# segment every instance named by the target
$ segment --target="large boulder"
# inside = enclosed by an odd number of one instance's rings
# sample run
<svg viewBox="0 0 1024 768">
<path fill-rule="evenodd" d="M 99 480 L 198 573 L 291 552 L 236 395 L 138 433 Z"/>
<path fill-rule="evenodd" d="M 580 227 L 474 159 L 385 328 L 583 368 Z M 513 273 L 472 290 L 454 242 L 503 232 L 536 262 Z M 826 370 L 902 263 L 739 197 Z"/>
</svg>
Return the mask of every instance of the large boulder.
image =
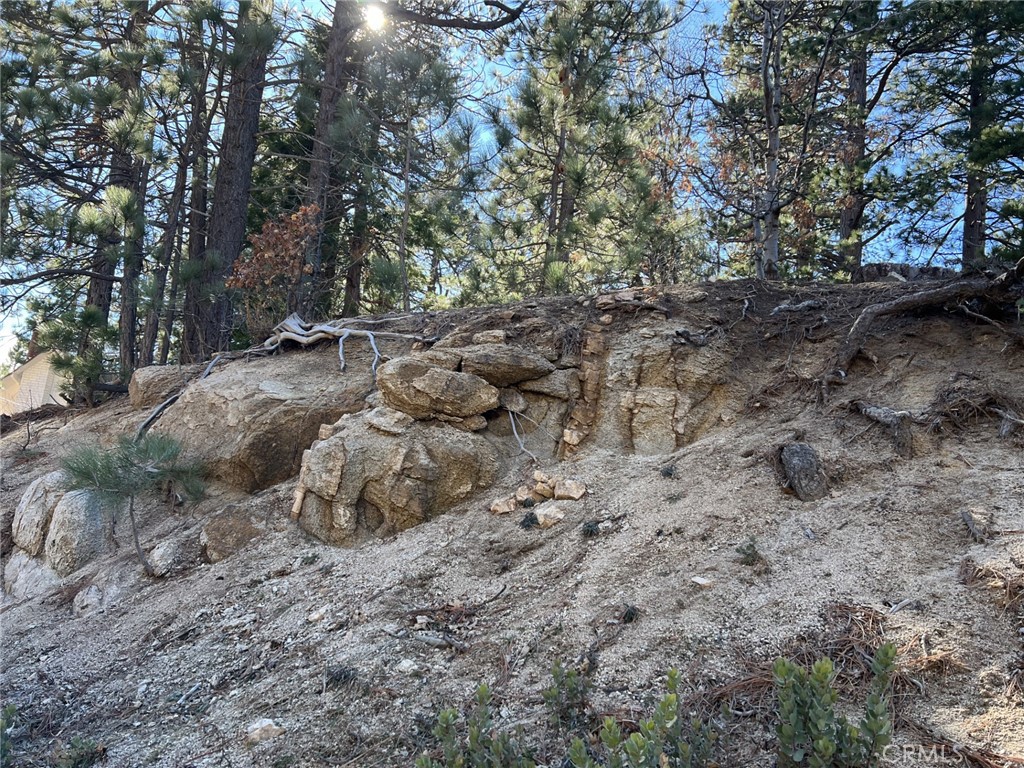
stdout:
<svg viewBox="0 0 1024 768">
<path fill-rule="evenodd" d="M 65 493 L 53 510 L 45 545 L 45 557 L 47 565 L 60 576 L 65 576 L 80 568 L 98 556 L 109 551 L 112 546 L 110 522 L 110 513 L 104 510 L 95 494 L 84 490 Z"/>
<path fill-rule="evenodd" d="M 384 404 L 421 420 L 434 419 L 440 417 L 469 418 L 497 408 L 499 404 L 499 391 L 480 376 L 444 369 L 428 358 L 412 355 L 389 361 L 377 371 L 377 382 Z"/>
<path fill-rule="evenodd" d="M 158 405 L 185 388 L 190 381 L 200 375 L 204 367 L 201 363 L 192 365 L 175 365 L 149 366 L 136 370 L 129 383 L 129 398 L 131 405 L 135 408 L 152 407 Z"/>
<path fill-rule="evenodd" d="M 60 576 L 39 559 L 32 556 L 16 547 L 4 566 L 3 577 L 3 587 L 5 592 L 14 599 L 19 599 L 38 596 L 57 588 L 61 583 Z"/>
<path fill-rule="evenodd" d="M 498 344 L 481 344 L 458 349 L 462 357 L 461 368 L 463 372 L 477 375 L 496 387 L 506 387 L 546 376 L 555 370 L 554 364 L 545 358 L 524 348 Z"/>
<path fill-rule="evenodd" d="M 325 542 L 348 546 L 368 537 L 392 534 L 433 518 L 493 482 L 498 466 L 496 449 L 483 437 L 440 422 L 409 421 L 383 407 L 367 413 L 343 417 L 326 438 L 314 444 L 305 455 L 293 512 L 302 528 Z"/>
<path fill-rule="evenodd" d="M 349 367 L 341 373 L 335 349 L 293 352 L 274 359 L 272 366 L 264 360 L 231 363 L 216 367 L 207 378 L 192 383 L 177 402 L 166 411 L 154 429 L 180 439 L 187 452 L 203 460 L 213 478 L 248 492 L 264 489 L 295 476 L 301 465 L 302 452 L 317 438 L 321 425 L 334 423 L 344 414 L 363 410 L 373 381 L 369 362 L 358 348 L 348 349 Z"/>
<path fill-rule="evenodd" d="M 248 515 L 232 505 L 222 511 L 211 519 L 203 526 L 200 536 L 200 544 L 204 558 L 211 563 L 219 562 L 231 556 L 263 532 L 252 523 Z"/>
<path fill-rule="evenodd" d="M 32 557 L 38 556 L 43 549 L 54 510 L 66 491 L 64 473 L 56 471 L 40 477 L 27 488 L 14 512 L 12 527 L 12 537 L 15 545 Z"/>
</svg>

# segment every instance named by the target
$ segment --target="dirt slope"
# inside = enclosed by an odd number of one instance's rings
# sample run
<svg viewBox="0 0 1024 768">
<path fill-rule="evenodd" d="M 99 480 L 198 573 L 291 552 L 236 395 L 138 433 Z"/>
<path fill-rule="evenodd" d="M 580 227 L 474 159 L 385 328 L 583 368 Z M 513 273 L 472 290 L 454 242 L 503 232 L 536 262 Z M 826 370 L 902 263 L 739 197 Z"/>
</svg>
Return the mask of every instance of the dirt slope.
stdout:
<svg viewBox="0 0 1024 768">
<path fill-rule="evenodd" d="M 429 732 L 440 707 L 468 707 L 477 684 L 487 681 L 495 692 L 500 726 L 523 726 L 541 764 L 560 765 L 564 755 L 546 735 L 542 694 L 556 660 L 579 666 L 591 682 L 590 711 L 635 722 L 663 691 L 666 670 L 678 667 L 695 712 L 714 715 L 723 699 L 739 714 L 721 723 L 724 765 L 773 765 L 771 701 L 759 679 L 776 654 L 850 653 L 848 669 L 858 667 L 857 650 L 889 638 L 902 648 L 898 741 L 909 746 L 936 738 L 1024 761 L 1024 427 L 1000 437 L 1000 409 L 1024 401 L 1024 351 L 991 324 L 942 308 L 880 320 L 845 381 L 824 399 L 817 383 L 843 335 L 864 306 L 916 286 L 766 288 L 752 283 L 729 283 L 641 296 L 635 305 L 602 309 L 570 300 L 424 316 L 424 329 L 442 333 L 505 327 L 518 315 L 603 327 L 604 392 L 591 433 L 570 460 L 546 462 L 542 469 L 586 483 L 584 499 L 559 503 L 567 517 L 551 529 L 522 528 L 523 511 L 502 517 L 488 513 L 490 502 L 529 481 L 536 467 L 525 453 L 514 458 L 492 490 L 417 528 L 353 549 L 331 548 L 305 535 L 289 520 L 294 478 L 251 496 L 220 486 L 194 508 L 149 508 L 146 547 L 174 539 L 193 546 L 205 521 L 230 503 L 247 512 L 262 534 L 234 556 L 211 565 L 192 557 L 166 579 L 146 580 L 129 547 L 64 579 L 64 587 L 33 599 L 6 599 L 0 610 L 3 638 L 2 703 L 16 705 L 15 766 L 53 765 L 74 736 L 101 743 L 110 766 L 234 766 L 407 765 L 435 744 Z M 67 445 L 128 431 L 146 415 L 121 400 L 69 421 L 38 424 L 27 448 L 24 428 L 3 435 L 0 505 L 13 508 L 30 481 L 52 470 Z M 666 445 L 635 400 L 625 428 L 623 398 L 646 385 L 657 390 L 702 386 L 673 445 Z M 807 503 L 783 489 L 778 450 L 794 440 L 814 445 L 828 474 L 828 494 Z M 864 417 L 858 402 L 910 412 L 911 456 L 901 456 L 892 430 Z M 666 385 L 656 367 L 634 364 L 663 355 L 704 355 L 692 381 Z M 73 598 L 94 582 L 117 594 L 102 611 L 76 615 Z M 249 726 L 271 718 L 285 733 L 252 746 L 245 741 Z M 974 541 L 961 515 L 966 509 L 990 530 L 985 541 Z M 293 351 L 334 365 L 336 350 Z M 370 368 L 366 351 L 348 356 L 356 371 Z M 420 631 L 449 640 L 443 648 L 422 641 Z M 817 304 L 801 311 L 772 310 L 805 301 Z"/>
</svg>

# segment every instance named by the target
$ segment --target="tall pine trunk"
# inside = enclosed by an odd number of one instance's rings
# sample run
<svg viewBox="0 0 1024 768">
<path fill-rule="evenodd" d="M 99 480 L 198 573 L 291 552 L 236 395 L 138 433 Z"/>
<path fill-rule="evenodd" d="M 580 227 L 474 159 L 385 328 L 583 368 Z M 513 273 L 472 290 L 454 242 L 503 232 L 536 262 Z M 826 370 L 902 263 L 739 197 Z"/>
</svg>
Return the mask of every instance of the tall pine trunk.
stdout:
<svg viewBox="0 0 1024 768">
<path fill-rule="evenodd" d="M 320 91 L 320 102 L 314 132 L 306 189 L 303 201 L 304 206 L 316 206 L 317 213 L 314 220 L 315 234 L 310 238 L 305 257 L 306 268 L 295 303 L 288 309 L 312 317 L 325 289 L 322 284 L 325 271 L 333 273 L 336 269 L 334 265 L 324 270 L 323 242 L 333 161 L 333 144 L 332 133 L 336 120 L 339 101 L 360 66 L 360 50 L 352 41 L 361 21 L 361 8 L 352 0 L 337 0 L 330 30 L 323 78 Z"/>
<path fill-rule="evenodd" d="M 767 140 L 767 151 L 765 159 L 765 185 L 762 195 L 761 213 L 762 223 L 760 246 L 757 256 L 756 267 L 757 276 L 762 279 L 779 279 L 780 248 L 781 188 L 780 176 L 781 132 L 781 51 L 783 40 L 782 30 L 786 22 L 787 0 L 768 0 L 764 6 L 764 20 L 761 65 L 764 116 Z"/>
<path fill-rule="evenodd" d="M 854 275 L 862 264 L 863 250 L 861 227 L 868 200 L 864 185 L 866 151 L 867 93 L 867 78 L 868 56 L 866 33 L 878 22 L 878 3 L 873 0 L 866 0 L 855 5 L 852 10 L 853 38 L 847 78 L 843 147 L 841 156 L 844 171 L 845 193 L 841 201 L 839 228 L 839 252 L 841 268 Z"/>
<path fill-rule="evenodd" d="M 189 258 L 199 275 L 192 275 L 186 287 L 182 357 L 187 362 L 201 361 L 229 347 L 232 324 L 232 306 L 223 286 L 244 244 L 248 203 L 252 177 L 267 61 L 276 36 L 269 16 L 270 2 L 261 10 L 254 5 L 242 7 L 235 38 L 234 54 L 238 61 L 233 70 L 229 89 L 205 251 L 190 252 Z"/>
<path fill-rule="evenodd" d="M 972 53 L 969 76 L 967 143 L 966 161 L 967 171 L 962 256 L 963 272 L 968 273 L 982 272 L 987 264 L 985 255 L 986 235 L 987 181 L 984 165 L 977 158 L 978 146 L 991 120 L 988 111 L 991 71 L 991 63 L 986 52 L 987 32 L 983 18 L 975 17 L 972 38 Z"/>
</svg>

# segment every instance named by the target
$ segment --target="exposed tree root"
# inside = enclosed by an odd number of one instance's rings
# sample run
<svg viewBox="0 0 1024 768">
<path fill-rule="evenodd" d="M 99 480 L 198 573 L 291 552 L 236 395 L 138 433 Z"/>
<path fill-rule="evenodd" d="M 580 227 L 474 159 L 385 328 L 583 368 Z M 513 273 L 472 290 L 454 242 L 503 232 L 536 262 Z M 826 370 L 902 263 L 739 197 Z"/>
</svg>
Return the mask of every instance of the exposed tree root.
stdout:
<svg viewBox="0 0 1024 768">
<path fill-rule="evenodd" d="M 376 338 L 399 339 L 427 343 L 437 342 L 438 338 L 353 328 L 342 323 L 363 322 L 357 319 L 337 320 L 320 323 L 308 323 L 294 313 L 274 328 L 273 334 L 260 346 L 254 347 L 252 351 L 267 352 L 276 350 L 286 340 L 307 346 L 327 340 L 337 340 L 339 344 L 339 355 L 341 370 L 345 370 L 344 341 L 351 336 L 362 336 L 369 340 L 375 355 L 372 367 L 374 374 L 381 356 L 376 344 Z"/>
<path fill-rule="evenodd" d="M 1024 279 L 1024 257 L 1015 266 L 994 279 L 980 278 L 958 280 L 939 287 L 910 294 L 866 307 L 858 317 L 842 342 L 828 370 L 821 378 L 822 393 L 827 398 L 831 386 L 842 382 L 846 379 L 850 365 L 862 349 L 870 329 L 875 320 L 880 317 L 943 304 L 952 300 L 961 305 L 965 300 L 982 297 L 1005 300 L 1010 297 L 1012 288 Z"/>
</svg>

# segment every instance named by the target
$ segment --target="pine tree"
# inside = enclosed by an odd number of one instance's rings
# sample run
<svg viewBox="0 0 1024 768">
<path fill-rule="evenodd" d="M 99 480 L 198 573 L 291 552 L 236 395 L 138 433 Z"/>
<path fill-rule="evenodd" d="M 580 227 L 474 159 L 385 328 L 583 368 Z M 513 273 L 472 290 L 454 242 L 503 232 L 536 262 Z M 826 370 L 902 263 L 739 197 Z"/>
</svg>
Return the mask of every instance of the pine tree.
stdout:
<svg viewBox="0 0 1024 768">
<path fill-rule="evenodd" d="M 611 285 L 629 283 L 638 274 L 637 251 L 630 246 L 645 243 L 644 231 L 663 212 L 671 209 L 674 201 L 654 177 L 651 135 L 661 116 L 648 84 L 633 74 L 654 65 L 660 33 L 671 24 L 661 4 L 644 0 L 629 3 L 582 0 L 553 5 L 516 53 L 522 72 L 519 86 L 508 106 L 506 119 L 496 107 L 491 114 L 500 158 L 487 211 L 492 225 L 492 246 L 478 270 L 489 274 L 513 296 L 536 291 L 561 292 L 595 282 Z"/>
<path fill-rule="evenodd" d="M 199 498 L 204 491 L 203 470 L 199 463 L 181 460 L 181 446 L 174 438 L 147 433 L 136 439 L 123 437 L 114 449 L 106 449 L 100 446 L 83 446 L 71 452 L 62 462 L 62 467 L 68 477 L 68 488 L 89 490 L 115 513 L 123 509 L 129 517 L 135 550 L 147 576 L 155 576 L 154 569 L 143 551 L 138 533 L 135 505 L 137 496 L 152 494 L 162 490 L 169 493 L 172 487 L 178 488 L 188 498 Z"/>
</svg>

